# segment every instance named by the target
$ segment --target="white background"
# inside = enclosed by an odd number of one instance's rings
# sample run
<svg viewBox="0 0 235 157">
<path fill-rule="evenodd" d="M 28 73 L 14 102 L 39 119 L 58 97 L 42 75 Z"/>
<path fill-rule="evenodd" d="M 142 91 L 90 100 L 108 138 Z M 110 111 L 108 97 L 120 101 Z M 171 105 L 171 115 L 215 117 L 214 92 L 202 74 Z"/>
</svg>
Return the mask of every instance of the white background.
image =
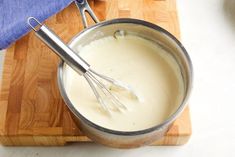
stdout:
<svg viewBox="0 0 235 157">
<path fill-rule="evenodd" d="M 0 146 L 0 155 L 5 157 L 10 156 L 68 156 L 94 156 L 98 157 L 113 156 L 162 156 L 160 157 L 169 156 L 193 156 L 198 157 L 235 156 L 235 80 L 235 0 L 178 0 L 177 2 L 181 27 L 181 33 L 182 41 L 189 53 L 193 62 L 195 78 L 194 79 L 194 87 L 190 102 L 193 130 L 193 134 L 188 144 L 181 146 L 149 146 L 136 149 L 124 150 L 113 149 L 95 144 L 74 144 L 62 147 L 4 147 Z M 2 56 L 0 61 L 2 62 Z"/>
</svg>

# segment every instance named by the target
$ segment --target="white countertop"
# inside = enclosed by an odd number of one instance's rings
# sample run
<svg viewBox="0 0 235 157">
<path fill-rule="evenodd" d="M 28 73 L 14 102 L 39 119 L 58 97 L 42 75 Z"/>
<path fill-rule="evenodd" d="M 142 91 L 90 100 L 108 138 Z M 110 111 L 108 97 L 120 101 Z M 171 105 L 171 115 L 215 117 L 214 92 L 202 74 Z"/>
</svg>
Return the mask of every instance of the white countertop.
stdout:
<svg viewBox="0 0 235 157">
<path fill-rule="evenodd" d="M 181 146 L 149 146 L 141 148 L 128 150 L 121 150 L 109 148 L 95 144 L 75 144 L 62 147 L 4 147 L 0 146 L 0 155 L 5 157 L 12 156 L 22 157 L 31 156 L 70 156 L 97 156 L 139 156 L 144 155 L 145 157 L 156 156 L 175 156 L 184 157 L 193 156 L 197 157 L 235 156 L 235 98 L 235 0 L 178 0 L 177 2 L 181 27 L 181 33 L 182 41 L 189 53 L 193 62 L 194 68 L 194 87 L 190 102 L 193 130 L 193 134 L 188 144 Z M 0 58 L 0 62 L 2 62 L 2 52 Z"/>
</svg>

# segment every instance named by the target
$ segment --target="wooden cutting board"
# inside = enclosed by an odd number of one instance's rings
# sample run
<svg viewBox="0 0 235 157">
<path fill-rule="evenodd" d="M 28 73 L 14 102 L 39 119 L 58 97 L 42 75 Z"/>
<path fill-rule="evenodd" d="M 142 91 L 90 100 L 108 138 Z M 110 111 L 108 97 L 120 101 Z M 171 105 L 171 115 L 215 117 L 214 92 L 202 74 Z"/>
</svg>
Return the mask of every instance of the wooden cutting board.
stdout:
<svg viewBox="0 0 235 157">
<path fill-rule="evenodd" d="M 57 66 L 60 59 L 50 50 L 31 32 L 19 40 L 8 49 L 5 58 L 3 73 L 0 89 L 0 142 L 4 145 L 59 145 L 63 145 L 70 142 L 77 142 L 90 141 L 76 126 L 71 118 L 71 114 L 61 98 L 57 84 Z M 121 17 L 129 17 L 143 19 L 156 24 L 166 29 L 179 38 L 180 35 L 175 0 L 91 0 L 89 3 L 98 17 L 101 21 Z M 63 40 L 67 42 L 76 34 L 80 32 L 83 28 L 79 12 L 75 5 L 71 5 L 59 13 L 47 20 L 46 24 L 54 30 Z M 181 145 L 186 143 L 190 137 L 191 133 L 191 126 L 189 108 L 186 108 L 182 115 L 176 121 L 165 137 L 160 140 L 153 143 L 153 145 Z"/>
</svg>

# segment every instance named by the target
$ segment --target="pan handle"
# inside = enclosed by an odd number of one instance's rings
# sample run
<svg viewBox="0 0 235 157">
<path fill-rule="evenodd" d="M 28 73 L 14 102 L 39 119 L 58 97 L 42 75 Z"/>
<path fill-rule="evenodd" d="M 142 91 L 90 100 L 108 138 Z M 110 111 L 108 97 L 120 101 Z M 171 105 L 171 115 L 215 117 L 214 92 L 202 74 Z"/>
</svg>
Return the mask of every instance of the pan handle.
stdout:
<svg viewBox="0 0 235 157">
<path fill-rule="evenodd" d="M 87 29 L 88 25 L 87 19 L 85 13 L 86 11 L 91 17 L 95 23 L 98 23 L 99 21 L 98 19 L 90 7 L 87 1 L 88 0 L 75 0 L 75 3 L 79 10 L 82 18 L 82 21 L 85 29 L 86 27 Z"/>
</svg>

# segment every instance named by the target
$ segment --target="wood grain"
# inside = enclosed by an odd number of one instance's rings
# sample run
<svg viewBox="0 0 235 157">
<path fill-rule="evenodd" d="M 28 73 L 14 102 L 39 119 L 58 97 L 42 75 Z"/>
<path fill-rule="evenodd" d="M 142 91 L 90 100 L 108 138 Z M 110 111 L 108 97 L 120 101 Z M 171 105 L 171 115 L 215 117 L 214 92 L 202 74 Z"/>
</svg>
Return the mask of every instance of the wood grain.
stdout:
<svg viewBox="0 0 235 157">
<path fill-rule="evenodd" d="M 53 53 L 42 43 L 37 38 L 32 32 L 19 40 L 8 49 L 5 57 L 3 75 L 0 86 L 0 142 L 4 145 L 63 145 L 70 142 L 79 142 L 90 141 L 79 129 L 72 120 L 71 114 L 61 98 L 58 88 L 56 75 L 59 58 Z M 88 1 L 100 20 L 111 19 L 121 17 L 129 17 L 143 19 L 163 27 L 179 38 L 180 34 L 176 8 L 175 0 L 93 0 Z M 79 12 L 73 3 L 71 5 L 57 14 L 47 20 L 46 24 L 54 30 L 63 40 L 67 42 L 76 34 L 80 32 L 83 28 Z M 191 126 L 189 108 L 186 108 L 182 115 L 175 121 L 172 127 L 164 138 L 153 143 L 153 145 L 181 145 L 187 142 L 191 134 Z"/>
</svg>

